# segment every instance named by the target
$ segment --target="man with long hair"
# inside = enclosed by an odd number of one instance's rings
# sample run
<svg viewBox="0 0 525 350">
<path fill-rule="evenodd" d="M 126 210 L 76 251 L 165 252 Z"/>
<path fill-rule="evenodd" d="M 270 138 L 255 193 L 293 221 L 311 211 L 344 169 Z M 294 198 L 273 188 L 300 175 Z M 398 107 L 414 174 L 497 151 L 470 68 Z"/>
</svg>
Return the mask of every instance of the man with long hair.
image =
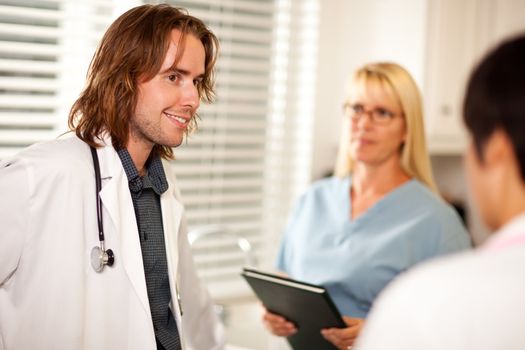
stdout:
<svg viewBox="0 0 525 350">
<path fill-rule="evenodd" d="M 196 128 L 195 118 L 201 100 L 212 102 L 214 95 L 214 70 L 218 47 L 218 39 L 202 22 L 185 11 L 166 5 L 145 5 L 131 9 L 116 20 L 106 32 L 91 62 L 86 87 L 72 107 L 69 118 L 70 133 L 56 140 L 33 145 L 13 157 L 0 162 L 0 213 L 3 226 L 0 233 L 0 349 L 222 349 L 222 329 L 217 321 L 208 292 L 199 282 L 191 257 L 183 207 L 173 174 L 167 161 L 173 157 L 172 147 L 179 147 L 186 134 Z"/>
</svg>

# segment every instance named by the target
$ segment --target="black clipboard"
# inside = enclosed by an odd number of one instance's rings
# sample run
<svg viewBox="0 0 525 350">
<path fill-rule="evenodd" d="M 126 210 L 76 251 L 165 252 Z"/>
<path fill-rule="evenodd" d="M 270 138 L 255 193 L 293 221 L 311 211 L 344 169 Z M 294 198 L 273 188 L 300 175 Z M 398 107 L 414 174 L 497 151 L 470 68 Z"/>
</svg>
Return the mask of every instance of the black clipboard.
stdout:
<svg viewBox="0 0 525 350">
<path fill-rule="evenodd" d="M 320 333 L 321 329 L 334 327 L 341 328 L 346 327 L 341 315 L 324 287 L 295 280 L 250 268 L 244 268 L 241 274 L 245 279 L 266 308 L 271 312 L 281 315 L 296 324 L 298 331 L 287 338 L 293 349 L 337 350 L 337 348 L 322 337 Z"/>
</svg>

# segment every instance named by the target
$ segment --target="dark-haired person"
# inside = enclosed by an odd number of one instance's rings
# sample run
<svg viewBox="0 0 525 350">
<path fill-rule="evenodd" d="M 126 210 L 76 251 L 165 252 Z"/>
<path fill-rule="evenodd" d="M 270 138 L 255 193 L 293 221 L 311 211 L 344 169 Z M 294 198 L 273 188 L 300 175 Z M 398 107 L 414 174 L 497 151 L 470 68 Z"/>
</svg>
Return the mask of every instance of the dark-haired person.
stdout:
<svg viewBox="0 0 525 350">
<path fill-rule="evenodd" d="M 195 349 L 206 350 L 223 348 L 222 329 L 216 318 L 208 293 L 198 281 L 187 241 L 185 216 L 174 176 L 166 160 L 172 158 L 172 148 L 180 145 L 184 137 L 195 125 L 195 116 L 201 100 L 213 100 L 213 73 L 218 47 L 217 38 L 200 20 L 179 9 L 165 5 L 144 5 L 130 10 L 118 18 L 104 35 L 91 64 L 86 87 L 71 109 L 68 123 L 74 132 L 53 141 L 37 144 L 0 163 L 0 349 Z M 96 199 L 95 160 L 91 148 L 98 157 L 101 183 L 100 206 Z M 97 214 L 102 214 L 103 236 L 99 234 Z"/>
<path fill-rule="evenodd" d="M 505 42 L 489 53 L 475 69 L 470 79 L 464 102 L 464 120 L 471 137 L 465 160 L 469 183 L 476 203 L 486 224 L 497 231 L 477 250 L 438 260 L 417 268 L 395 282 L 380 296 L 371 313 L 357 346 L 361 350 L 392 349 L 414 350 L 461 349 L 491 350 L 495 349 L 516 350 L 525 348 L 525 97 L 525 35 Z"/>
</svg>

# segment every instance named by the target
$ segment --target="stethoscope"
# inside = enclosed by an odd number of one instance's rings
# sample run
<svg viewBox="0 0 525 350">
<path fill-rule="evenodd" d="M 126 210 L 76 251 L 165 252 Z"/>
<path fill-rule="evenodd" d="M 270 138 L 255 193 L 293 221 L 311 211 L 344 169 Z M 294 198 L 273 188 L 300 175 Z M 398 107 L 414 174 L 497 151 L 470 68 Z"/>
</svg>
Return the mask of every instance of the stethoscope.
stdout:
<svg viewBox="0 0 525 350">
<path fill-rule="evenodd" d="M 96 202 L 97 214 L 99 245 L 92 248 L 91 253 L 91 264 L 94 270 L 98 273 L 102 272 L 106 264 L 111 267 L 114 263 L 114 252 L 110 249 L 105 250 L 105 244 L 103 228 L 102 203 L 100 196 L 101 186 L 101 179 L 99 162 L 97 152 L 95 148 L 90 146 L 92 156 L 94 165 L 96 185 Z"/>
<path fill-rule="evenodd" d="M 110 249 L 105 250 L 105 244 L 103 228 L 102 207 L 102 202 L 100 197 L 101 185 L 101 179 L 99 162 L 97 153 L 95 148 L 90 146 L 92 156 L 94 165 L 96 184 L 96 198 L 97 218 L 99 235 L 99 246 L 92 247 L 91 254 L 91 264 L 94 270 L 98 273 L 102 272 L 106 264 L 111 267 L 114 263 L 114 252 Z M 182 305 L 179 292 L 176 285 L 176 290 L 177 298 L 181 315 L 183 314 Z"/>
</svg>

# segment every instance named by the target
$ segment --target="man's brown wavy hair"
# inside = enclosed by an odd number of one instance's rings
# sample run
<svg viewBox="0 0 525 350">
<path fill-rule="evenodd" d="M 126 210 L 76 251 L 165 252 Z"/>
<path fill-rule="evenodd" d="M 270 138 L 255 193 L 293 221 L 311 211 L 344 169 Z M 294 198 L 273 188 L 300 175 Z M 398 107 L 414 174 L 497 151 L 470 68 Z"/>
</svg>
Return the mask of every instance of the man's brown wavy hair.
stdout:
<svg viewBox="0 0 525 350">
<path fill-rule="evenodd" d="M 135 111 L 139 81 L 149 81 L 159 72 L 169 46 L 172 30 L 176 29 L 182 32 L 174 65 L 179 61 L 184 49 L 185 37 L 189 34 L 194 36 L 202 42 L 205 50 L 205 70 L 202 83 L 198 85 L 199 97 L 206 102 L 212 102 L 214 98 L 214 69 L 218 52 L 218 39 L 201 20 L 190 15 L 183 9 L 176 8 L 166 4 L 138 6 L 121 15 L 107 30 L 93 57 L 89 69 L 85 88 L 70 110 L 68 122 L 69 128 L 74 131 L 78 137 L 93 147 L 98 147 L 97 139 L 101 142 L 104 132 L 110 136 L 115 149 L 125 148 L 129 133 L 129 121 Z M 156 155 L 168 159 L 173 158 L 173 152 L 170 146 L 155 145 L 151 155 Z M 197 128 L 195 116 L 189 129 L 191 131 Z"/>
</svg>

